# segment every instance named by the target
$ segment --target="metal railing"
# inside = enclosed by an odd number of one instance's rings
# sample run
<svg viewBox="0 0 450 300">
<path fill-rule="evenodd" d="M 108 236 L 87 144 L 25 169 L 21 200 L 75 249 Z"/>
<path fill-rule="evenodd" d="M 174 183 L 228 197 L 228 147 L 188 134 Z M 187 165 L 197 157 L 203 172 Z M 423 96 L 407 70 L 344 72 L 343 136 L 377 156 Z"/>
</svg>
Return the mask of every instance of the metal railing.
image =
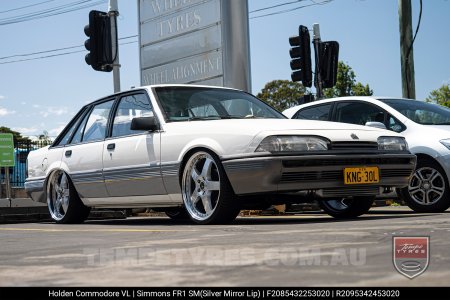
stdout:
<svg viewBox="0 0 450 300">
<path fill-rule="evenodd" d="M 11 187 L 16 187 L 23 188 L 27 174 L 27 157 L 30 152 L 49 145 L 51 143 L 48 141 L 25 141 L 27 142 L 19 141 L 15 141 L 14 145 L 15 147 L 15 167 L 9 167 L 10 179 Z M 5 182 L 5 168 L 1 168 L 0 179 L 1 183 Z"/>
</svg>

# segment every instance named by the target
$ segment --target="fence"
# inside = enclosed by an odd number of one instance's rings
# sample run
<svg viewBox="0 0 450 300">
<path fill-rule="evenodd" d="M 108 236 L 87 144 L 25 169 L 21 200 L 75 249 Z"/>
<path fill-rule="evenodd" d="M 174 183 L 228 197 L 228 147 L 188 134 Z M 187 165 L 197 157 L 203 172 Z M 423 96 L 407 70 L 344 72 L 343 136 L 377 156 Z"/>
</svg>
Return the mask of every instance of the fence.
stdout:
<svg viewBox="0 0 450 300">
<path fill-rule="evenodd" d="M 10 177 L 11 187 L 24 187 L 25 180 L 27 175 L 27 157 L 30 152 L 49 145 L 49 141 L 15 141 L 15 166 L 9 168 L 10 173 Z M 5 182 L 5 168 L 1 168 L 0 182 Z"/>
</svg>

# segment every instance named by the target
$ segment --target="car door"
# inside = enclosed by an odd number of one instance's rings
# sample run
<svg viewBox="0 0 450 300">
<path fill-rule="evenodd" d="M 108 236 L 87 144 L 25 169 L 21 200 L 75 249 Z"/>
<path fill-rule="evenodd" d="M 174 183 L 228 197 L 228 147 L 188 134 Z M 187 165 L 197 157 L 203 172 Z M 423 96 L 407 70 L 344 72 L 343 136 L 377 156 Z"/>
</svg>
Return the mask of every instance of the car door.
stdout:
<svg viewBox="0 0 450 300">
<path fill-rule="evenodd" d="M 108 195 L 112 197 L 137 196 L 161 195 L 166 194 L 161 175 L 160 164 L 160 132 L 134 131 L 130 129 L 132 119 L 136 117 L 149 117 L 154 116 L 150 102 L 146 94 L 142 92 L 124 95 L 120 98 L 112 120 L 111 132 L 104 145 L 103 156 L 103 172 Z"/>
<path fill-rule="evenodd" d="M 115 99 L 109 99 L 93 105 L 88 113 L 85 114 L 71 140 L 70 144 L 65 146 L 62 161 L 65 165 L 80 197 L 85 199 L 94 198 L 103 198 L 108 196 L 104 182 L 102 169 L 103 147 L 109 116 Z"/>
</svg>

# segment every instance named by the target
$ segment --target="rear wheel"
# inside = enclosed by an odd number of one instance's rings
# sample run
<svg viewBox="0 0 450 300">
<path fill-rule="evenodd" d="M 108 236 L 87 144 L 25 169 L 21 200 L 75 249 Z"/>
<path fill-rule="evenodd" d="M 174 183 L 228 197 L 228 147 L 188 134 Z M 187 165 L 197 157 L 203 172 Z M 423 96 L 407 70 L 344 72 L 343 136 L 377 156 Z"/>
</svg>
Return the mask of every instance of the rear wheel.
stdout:
<svg viewBox="0 0 450 300">
<path fill-rule="evenodd" d="M 73 185 L 68 176 L 65 172 L 60 170 L 53 173 L 48 180 L 47 191 L 47 203 L 50 214 L 52 218 L 56 223 L 69 224 L 81 223 L 86 220 L 90 212 L 90 208 L 85 206 L 81 201 Z"/>
<path fill-rule="evenodd" d="M 184 168 L 181 182 L 183 199 L 186 210 L 192 220 L 199 224 L 218 224 L 229 223 L 233 221 L 239 213 L 240 210 L 237 204 L 236 197 L 227 178 L 224 170 L 218 158 L 214 154 L 204 151 L 199 151 L 192 154 L 188 160 Z"/>
<path fill-rule="evenodd" d="M 368 212 L 372 206 L 372 205 L 376 197 L 355 197 L 351 198 L 344 198 L 329 200 L 320 200 L 319 203 L 320 207 L 328 214 L 336 218 L 342 219 L 355 218 Z"/>
<path fill-rule="evenodd" d="M 447 178 L 443 169 L 438 163 L 431 159 L 420 159 L 417 163 L 416 170 L 411 178 L 407 187 L 400 190 L 400 196 L 410 208 L 417 212 L 435 213 L 444 211 L 449 208 L 450 204 L 449 186 Z"/>
</svg>

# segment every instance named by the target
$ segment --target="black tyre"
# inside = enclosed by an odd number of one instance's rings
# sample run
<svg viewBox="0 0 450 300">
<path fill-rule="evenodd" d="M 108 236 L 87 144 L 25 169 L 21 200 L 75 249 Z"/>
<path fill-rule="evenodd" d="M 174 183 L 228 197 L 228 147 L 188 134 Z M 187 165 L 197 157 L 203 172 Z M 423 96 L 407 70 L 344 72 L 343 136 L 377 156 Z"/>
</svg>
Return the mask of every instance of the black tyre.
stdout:
<svg viewBox="0 0 450 300">
<path fill-rule="evenodd" d="M 60 170 L 55 172 L 49 177 L 47 187 L 47 203 L 50 214 L 53 220 L 61 224 L 75 224 L 84 222 L 90 214 L 90 208 L 85 206 L 81 201 L 69 177 L 65 172 Z"/>
<path fill-rule="evenodd" d="M 372 206 L 375 199 L 375 197 L 354 197 L 352 198 L 344 198 L 333 200 L 322 200 L 318 201 L 321 208 L 328 214 L 336 218 L 341 219 L 346 219 L 355 218 L 368 212 Z"/>
<path fill-rule="evenodd" d="M 426 158 L 418 160 L 414 173 L 409 182 L 409 186 L 400 190 L 399 195 L 411 209 L 417 212 L 428 213 L 435 213 L 442 212 L 448 209 L 450 205 L 449 185 L 446 174 L 440 165 L 432 159 Z"/>
<path fill-rule="evenodd" d="M 224 224 L 232 222 L 237 216 L 240 210 L 237 204 L 236 197 L 233 191 L 223 168 L 217 156 L 206 151 L 199 151 L 192 154 L 189 158 L 183 170 L 181 182 L 182 194 L 185 207 L 190 219 L 199 224 Z"/>
<path fill-rule="evenodd" d="M 175 208 L 172 208 L 164 210 L 164 213 L 170 218 L 174 220 L 187 220 L 189 219 L 189 215 L 184 207 L 179 207 Z"/>
</svg>

